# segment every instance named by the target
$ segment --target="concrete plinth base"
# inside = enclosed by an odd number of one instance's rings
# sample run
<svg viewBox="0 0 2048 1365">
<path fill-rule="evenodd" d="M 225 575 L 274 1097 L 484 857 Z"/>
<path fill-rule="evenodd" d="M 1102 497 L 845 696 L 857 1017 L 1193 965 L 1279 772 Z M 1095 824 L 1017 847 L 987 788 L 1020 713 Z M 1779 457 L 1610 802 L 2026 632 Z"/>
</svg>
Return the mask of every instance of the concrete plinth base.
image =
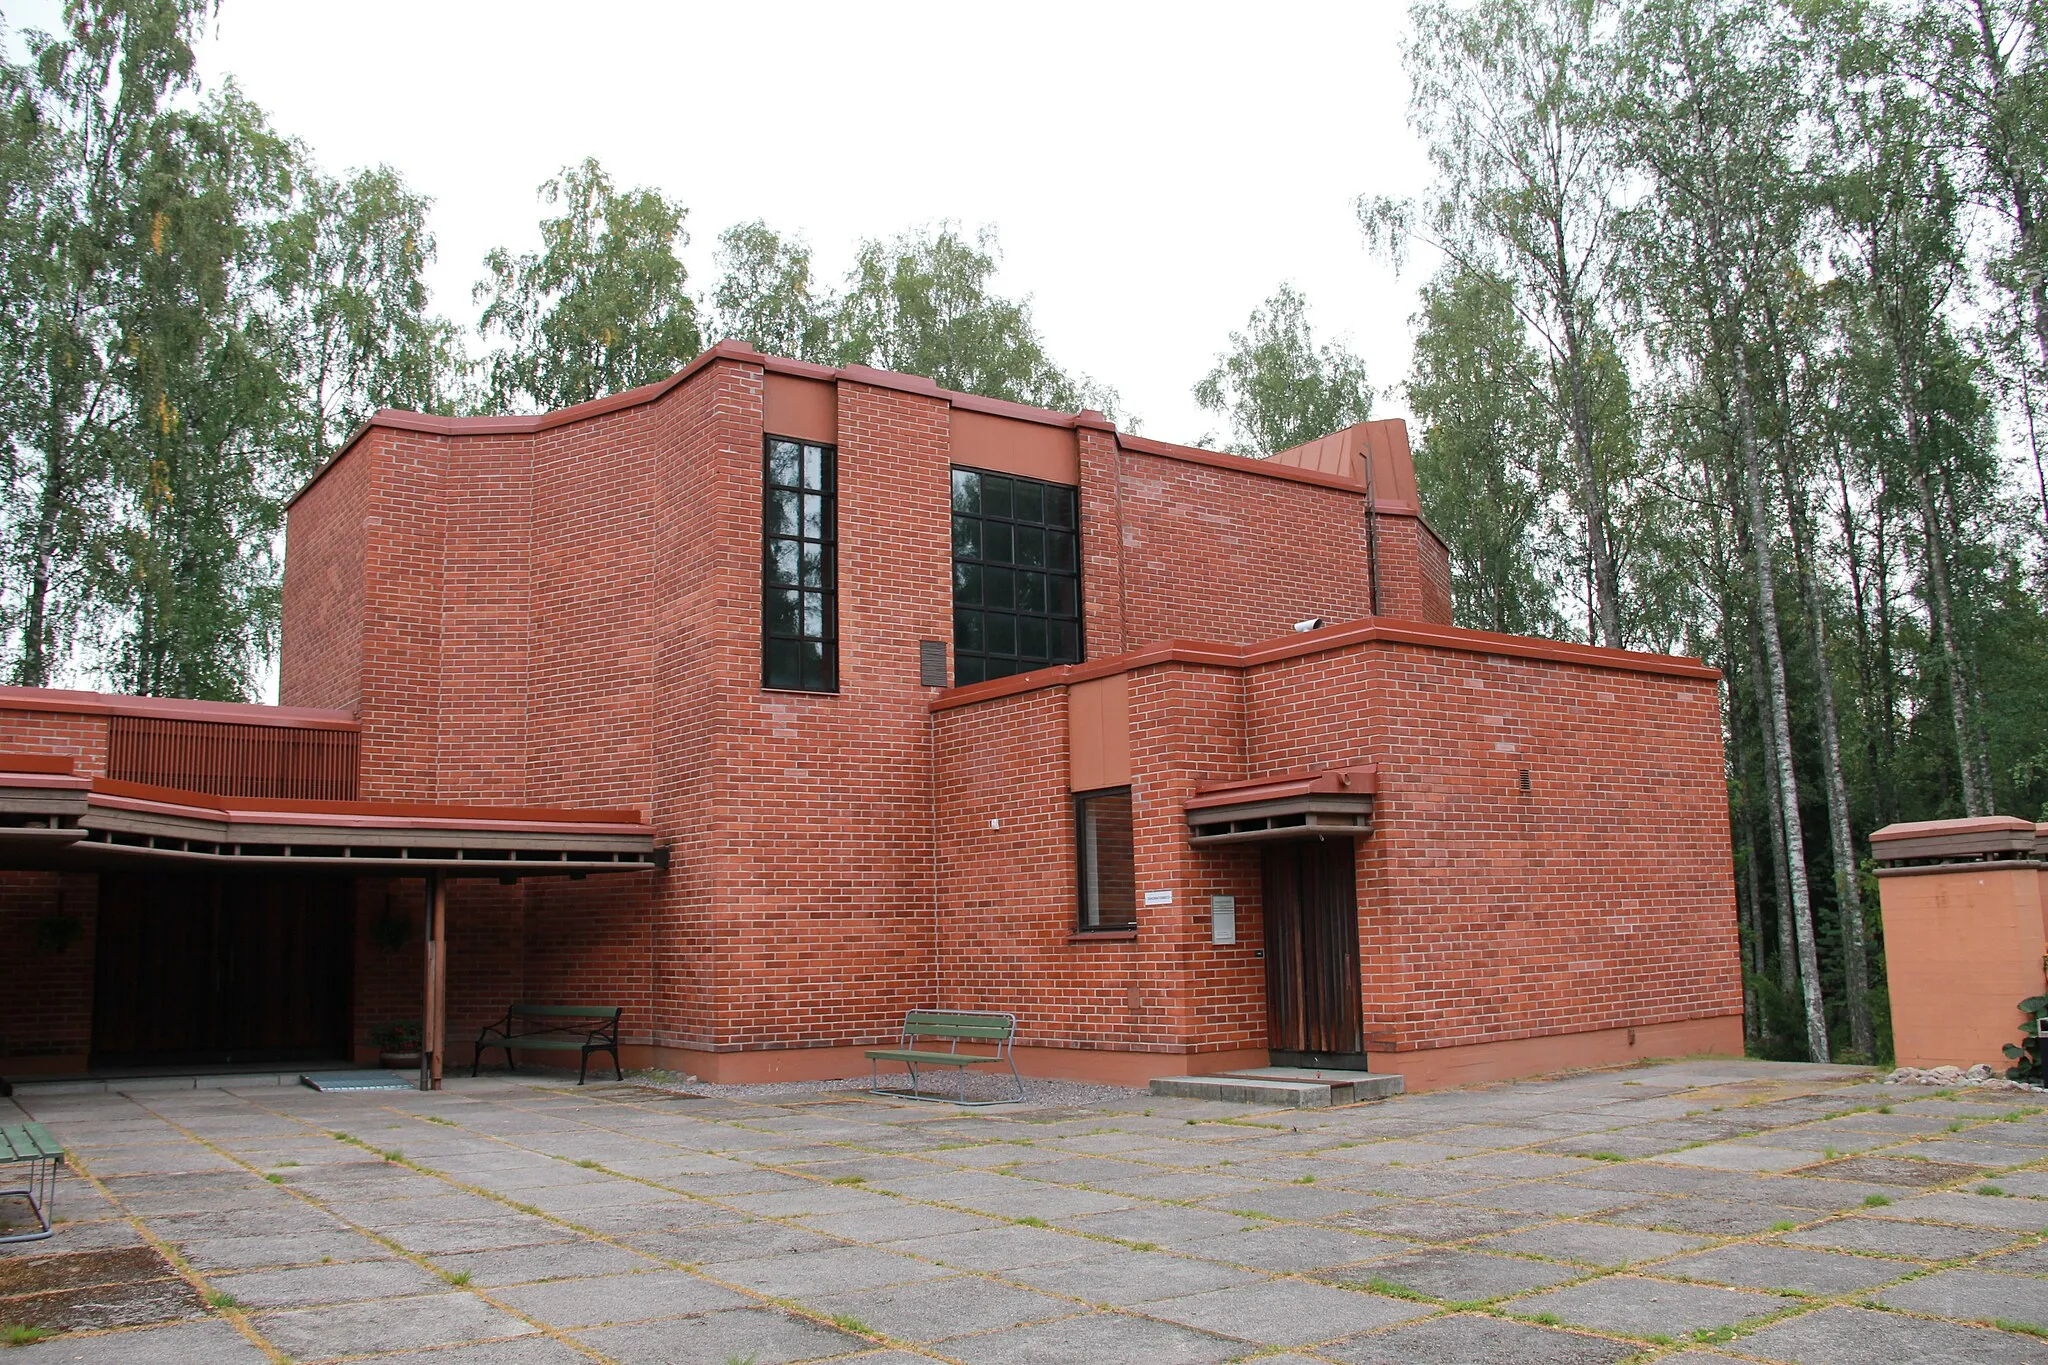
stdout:
<svg viewBox="0 0 2048 1365">
<path fill-rule="evenodd" d="M 1321 1108 L 1389 1097 L 1403 1092 L 1403 1077 L 1395 1074 L 1337 1071 L 1287 1067 L 1270 1067 L 1225 1074 L 1154 1078 L 1149 1090 L 1156 1095 L 1282 1107 Z"/>
</svg>

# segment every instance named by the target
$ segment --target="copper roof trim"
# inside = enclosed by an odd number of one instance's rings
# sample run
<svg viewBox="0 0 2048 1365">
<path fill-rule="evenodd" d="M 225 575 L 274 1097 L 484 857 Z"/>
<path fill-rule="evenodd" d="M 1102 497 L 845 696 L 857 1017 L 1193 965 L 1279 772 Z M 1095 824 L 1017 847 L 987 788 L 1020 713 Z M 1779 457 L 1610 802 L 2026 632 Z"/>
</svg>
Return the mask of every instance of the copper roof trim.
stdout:
<svg viewBox="0 0 2048 1365">
<path fill-rule="evenodd" d="M 569 825 L 583 833 L 637 833 L 649 830 L 639 811 L 476 806 L 360 801 L 351 802 L 235 797 L 95 777 L 90 783 L 95 803 L 115 808 L 189 814 L 250 824 L 328 825 L 353 829 L 394 828 L 493 829 L 543 831 Z"/>
<path fill-rule="evenodd" d="M 2043 843 L 2043 828 L 2021 818 L 1993 816 L 1893 824 L 1870 834 L 1873 857 L 1882 862 L 1894 862 L 1934 860 L 1964 862 L 2029 858 Z"/>
<path fill-rule="evenodd" d="M 1204 810 L 1317 795 L 1373 796 L 1377 790 L 1377 769 L 1375 765 L 1365 764 L 1235 782 L 1202 785 L 1182 804 L 1186 811 Z"/>
<path fill-rule="evenodd" d="M 0 752 L 0 773 L 12 774 L 36 774 L 67 777 L 73 776 L 75 769 L 75 758 L 71 755 L 5 752 Z"/>
</svg>

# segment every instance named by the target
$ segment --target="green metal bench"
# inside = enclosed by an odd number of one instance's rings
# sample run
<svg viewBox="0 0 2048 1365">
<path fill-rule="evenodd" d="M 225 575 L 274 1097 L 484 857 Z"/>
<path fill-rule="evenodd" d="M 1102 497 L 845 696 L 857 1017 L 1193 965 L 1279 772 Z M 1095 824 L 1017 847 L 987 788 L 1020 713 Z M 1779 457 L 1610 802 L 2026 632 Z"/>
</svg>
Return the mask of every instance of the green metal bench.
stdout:
<svg viewBox="0 0 2048 1365">
<path fill-rule="evenodd" d="M 472 1076 L 476 1076 L 486 1049 L 497 1048 L 504 1050 L 508 1069 L 517 1070 L 512 1056 L 514 1048 L 580 1052 L 578 1085 L 584 1084 L 590 1055 L 608 1052 L 614 1059 L 615 1079 L 624 1079 L 618 1055 L 618 1026 L 623 1007 L 608 1007 L 519 1003 L 511 1005 L 502 1019 L 481 1029 L 473 1059 Z"/>
<path fill-rule="evenodd" d="M 0 1234 L 0 1244 L 47 1239 L 52 1235 L 51 1211 L 56 1171 L 65 1161 L 65 1151 L 40 1123 L 30 1122 L 24 1124 L 0 1126 L 0 1185 L 0 1197 L 17 1196 L 25 1198 L 37 1222 L 37 1230 L 23 1233 Z M 26 1168 L 18 1176 L 15 1167 Z"/>
<path fill-rule="evenodd" d="M 944 1100 L 943 1096 L 922 1094 L 919 1067 L 952 1067 L 959 1074 L 958 1097 L 950 1102 L 963 1104 L 1008 1102 L 990 1101 L 969 1102 L 965 1098 L 965 1071 L 970 1066 L 1007 1064 L 1017 1086 L 1017 1101 L 1026 1098 L 1014 1061 L 1014 1036 L 1017 1024 L 1014 1014 L 978 1011 L 913 1010 L 906 1014 L 898 1048 L 867 1050 L 864 1055 L 871 1061 L 871 1094 L 923 1100 Z M 879 1088 L 878 1068 L 881 1059 L 905 1063 L 913 1085 L 910 1093 Z M 951 1042 L 946 1051 L 918 1047 L 919 1039 L 945 1039 Z M 994 1044 L 994 1052 L 960 1052 L 961 1042 Z"/>
</svg>

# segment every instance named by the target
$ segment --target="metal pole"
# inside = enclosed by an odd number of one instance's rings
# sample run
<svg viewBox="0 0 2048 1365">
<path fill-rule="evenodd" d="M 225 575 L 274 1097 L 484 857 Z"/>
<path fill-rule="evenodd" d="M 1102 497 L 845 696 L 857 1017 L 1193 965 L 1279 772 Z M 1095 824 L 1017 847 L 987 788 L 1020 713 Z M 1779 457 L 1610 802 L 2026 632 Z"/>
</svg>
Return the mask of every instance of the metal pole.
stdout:
<svg viewBox="0 0 2048 1365">
<path fill-rule="evenodd" d="M 420 1091 L 434 1091 L 442 1088 L 445 1040 L 446 930 L 446 885 L 440 871 L 427 872 L 425 880 L 425 971 L 419 1087 Z"/>
</svg>

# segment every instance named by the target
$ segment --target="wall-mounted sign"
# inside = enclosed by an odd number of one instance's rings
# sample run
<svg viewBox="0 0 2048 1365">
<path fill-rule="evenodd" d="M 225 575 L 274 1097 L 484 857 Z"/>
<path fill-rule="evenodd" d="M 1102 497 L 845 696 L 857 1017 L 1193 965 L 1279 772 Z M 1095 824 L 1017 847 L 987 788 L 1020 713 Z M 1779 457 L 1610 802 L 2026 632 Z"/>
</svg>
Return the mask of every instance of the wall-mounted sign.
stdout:
<svg viewBox="0 0 2048 1365">
<path fill-rule="evenodd" d="M 1170 889 L 1152 890 L 1145 892 L 1144 903 L 1147 907 L 1162 906 L 1171 906 L 1174 902 L 1174 892 Z"/>
<path fill-rule="evenodd" d="M 1233 945 L 1237 940 L 1234 896 L 1220 895 L 1210 897 L 1210 909 L 1212 945 Z"/>
</svg>

